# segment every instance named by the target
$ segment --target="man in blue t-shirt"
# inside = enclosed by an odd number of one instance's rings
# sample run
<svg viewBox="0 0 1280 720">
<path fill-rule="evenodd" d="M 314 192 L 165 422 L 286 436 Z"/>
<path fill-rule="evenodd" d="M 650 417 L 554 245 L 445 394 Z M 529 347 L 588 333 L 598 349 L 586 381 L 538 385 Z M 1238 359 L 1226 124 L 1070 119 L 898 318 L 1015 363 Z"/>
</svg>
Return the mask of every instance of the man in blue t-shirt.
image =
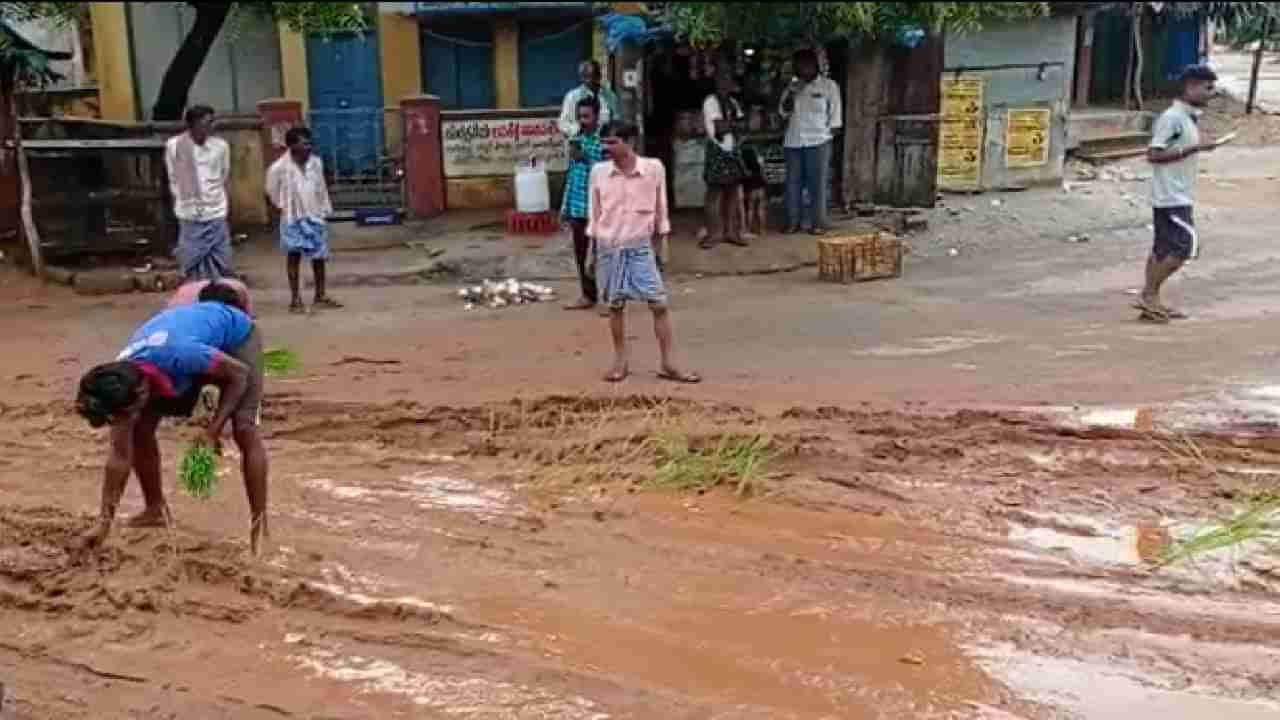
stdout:
<svg viewBox="0 0 1280 720">
<path fill-rule="evenodd" d="M 134 527 L 166 526 L 169 514 L 163 493 L 156 430 L 162 417 L 191 417 L 204 385 L 219 387 L 219 406 L 205 431 L 207 444 L 218 450 L 222 430 L 231 419 L 234 438 L 242 456 L 242 466 L 251 513 L 250 550 L 257 555 L 261 537 L 266 536 L 267 456 L 258 427 L 263 391 L 262 339 L 252 320 L 242 309 L 244 301 L 232 286 L 214 282 L 202 290 L 195 304 L 171 307 L 154 316 L 136 330 L 116 361 L 94 367 L 80 379 L 76 410 L 94 426 L 111 425 L 110 449 L 105 469 L 101 513 L 97 524 L 84 539 L 87 547 L 97 546 L 108 535 L 130 473 L 136 471 L 147 507 L 127 523 Z"/>
</svg>

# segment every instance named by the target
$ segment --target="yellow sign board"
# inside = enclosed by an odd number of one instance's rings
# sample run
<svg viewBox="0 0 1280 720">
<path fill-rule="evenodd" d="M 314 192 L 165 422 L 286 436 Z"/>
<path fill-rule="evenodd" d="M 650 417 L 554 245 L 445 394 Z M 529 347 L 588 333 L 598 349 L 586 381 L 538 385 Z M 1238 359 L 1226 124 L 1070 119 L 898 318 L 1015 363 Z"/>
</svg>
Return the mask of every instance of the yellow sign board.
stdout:
<svg viewBox="0 0 1280 720">
<path fill-rule="evenodd" d="M 1026 168 L 1047 165 L 1049 154 L 1051 114 L 1049 109 L 1010 109 L 1007 116 L 1006 168 Z"/>
<path fill-rule="evenodd" d="M 980 183 L 984 120 L 983 99 L 983 79 L 974 77 L 960 78 L 944 78 L 941 82 L 941 124 L 939 140 L 938 183 L 942 189 L 954 190 L 977 189 Z"/>
</svg>

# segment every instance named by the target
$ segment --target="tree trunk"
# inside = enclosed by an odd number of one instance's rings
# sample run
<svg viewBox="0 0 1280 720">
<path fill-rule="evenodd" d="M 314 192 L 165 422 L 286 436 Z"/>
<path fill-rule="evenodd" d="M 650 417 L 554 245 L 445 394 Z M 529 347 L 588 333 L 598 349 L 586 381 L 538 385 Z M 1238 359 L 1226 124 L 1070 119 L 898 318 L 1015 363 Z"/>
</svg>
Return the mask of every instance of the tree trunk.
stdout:
<svg viewBox="0 0 1280 720">
<path fill-rule="evenodd" d="M 1246 114 L 1251 114 L 1256 104 L 1260 69 L 1264 54 L 1264 50 L 1275 19 L 1269 16 L 1264 20 L 1262 31 L 1254 57 L 1251 72 L 1248 96 L 1246 107 Z"/>
<path fill-rule="evenodd" d="M 230 12 L 232 3 L 217 3 L 201 2 L 188 4 L 195 8 L 196 16 L 194 24 L 165 72 L 153 110 L 152 119 L 156 121 L 175 121 L 181 119 L 187 105 L 190 90 Z"/>
<path fill-rule="evenodd" d="M 1136 50 L 1133 45 L 1131 38 L 1130 43 L 1129 51 L 1126 58 L 1124 82 L 1124 91 L 1123 100 L 1125 109 L 1129 109 L 1133 92 L 1133 77 L 1134 55 Z M 1131 11 L 1131 22 L 1138 23 L 1137 5 Z M 1136 37 L 1136 28 L 1130 37 Z"/>
<path fill-rule="evenodd" d="M 20 216 L 28 246 L 32 267 L 36 277 L 44 279 L 44 268 L 39 235 L 33 219 L 31 182 L 27 157 L 23 147 L 15 94 L 5 90 L 9 97 L 10 120 L 12 127 L 15 153 L 19 171 L 20 193 Z"/>
<path fill-rule="evenodd" d="M 1133 40 L 1135 53 L 1133 87 L 1137 110 L 1143 110 L 1143 96 L 1142 92 L 1143 70 L 1143 50 L 1141 30 L 1142 20 L 1142 15 L 1135 15 L 1133 28 L 1134 32 Z"/>
</svg>

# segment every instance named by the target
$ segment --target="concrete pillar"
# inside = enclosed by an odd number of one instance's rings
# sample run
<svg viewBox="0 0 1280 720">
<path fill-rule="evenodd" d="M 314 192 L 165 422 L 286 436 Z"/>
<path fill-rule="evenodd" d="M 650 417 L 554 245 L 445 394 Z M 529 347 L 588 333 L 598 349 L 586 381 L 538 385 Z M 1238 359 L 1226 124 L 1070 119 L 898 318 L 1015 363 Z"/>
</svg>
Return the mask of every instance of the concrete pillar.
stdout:
<svg viewBox="0 0 1280 720">
<path fill-rule="evenodd" d="M 125 2 L 93 2 L 88 4 L 94 41 L 95 71 L 99 94 L 100 114 L 102 119 L 131 122 L 141 119 L 137 104 L 131 55 L 131 42 Z"/>
<path fill-rule="evenodd" d="M 446 210 L 445 183 L 443 173 L 440 102 L 438 97 L 429 95 L 402 98 L 400 103 L 401 113 L 404 125 L 405 191 L 408 210 L 413 216 L 421 218 L 434 216 Z"/>
<path fill-rule="evenodd" d="M 1091 91 L 1092 54 L 1094 37 L 1094 29 L 1093 16 L 1087 14 L 1080 17 L 1077 24 L 1077 46 L 1074 71 L 1074 86 L 1071 91 L 1075 107 L 1088 107 Z"/>
<path fill-rule="evenodd" d="M 278 26 L 281 61 L 282 92 L 284 97 L 300 101 L 304 110 L 309 104 L 309 83 L 307 63 L 306 38 L 301 34 L 293 30 L 282 21 Z"/>
<path fill-rule="evenodd" d="M 423 91 L 422 70 L 420 43 L 420 29 L 416 18 L 387 12 L 379 12 L 378 17 L 378 34 L 383 98 L 387 100 L 388 107 L 393 107 L 395 99 L 417 95 Z"/>
<path fill-rule="evenodd" d="M 306 125 L 302 101 L 296 99 L 268 99 L 257 102 L 257 109 L 262 125 L 262 138 L 264 169 L 274 163 L 286 150 L 285 135 L 290 128 Z"/>
<path fill-rule="evenodd" d="M 515 18 L 499 17 L 494 20 L 494 63 L 496 106 L 500 109 L 514 109 L 521 108 L 519 76 L 519 29 Z"/>
</svg>

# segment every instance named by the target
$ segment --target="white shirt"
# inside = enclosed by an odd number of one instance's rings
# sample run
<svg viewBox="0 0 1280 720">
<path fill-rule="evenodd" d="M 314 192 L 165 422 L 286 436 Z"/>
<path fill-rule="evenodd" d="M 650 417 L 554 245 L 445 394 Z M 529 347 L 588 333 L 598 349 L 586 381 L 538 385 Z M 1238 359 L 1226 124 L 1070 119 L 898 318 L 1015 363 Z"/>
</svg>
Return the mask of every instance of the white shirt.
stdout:
<svg viewBox="0 0 1280 720">
<path fill-rule="evenodd" d="M 1198 154 L 1193 154 L 1177 161 L 1152 165 L 1151 199 L 1153 208 L 1189 207 L 1193 205 L 1193 192 L 1198 172 Z M 1154 125 L 1150 147 L 1156 149 L 1177 149 L 1195 147 L 1202 142 L 1196 121 L 1203 112 L 1177 99 L 1157 120 Z"/>
<path fill-rule="evenodd" d="M 783 95 L 783 105 L 789 95 L 794 95 L 794 108 L 790 115 L 783 147 L 798 148 L 819 146 L 832 140 L 832 130 L 843 127 L 843 111 L 838 85 L 828 77 L 818 76 L 814 80 L 794 91 L 789 86 Z M 789 116 L 785 109 L 779 109 L 784 118 Z"/>
<path fill-rule="evenodd" d="M 182 195 L 176 172 L 177 148 L 183 134 L 169 139 L 166 143 L 165 158 L 170 187 L 174 200 L 176 217 L 183 222 L 206 221 L 224 218 L 228 215 L 228 203 L 226 189 L 230 171 L 230 156 L 228 143 L 219 137 L 208 137 L 203 145 L 192 143 L 196 174 L 196 193 L 194 197 L 186 197 Z"/>
<path fill-rule="evenodd" d="M 716 121 L 727 119 L 731 121 L 740 120 L 743 116 L 742 109 L 735 99 L 730 98 L 731 107 L 730 108 L 731 118 L 725 118 L 720 101 L 717 95 L 713 93 L 704 100 L 703 111 L 704 124 L 707 137 L 713 140 L 726 152 L 733 152 L 735 145 L 735 137 L 732 132 L 728 132 L 720 139 L 716 141 L 715 125 Z"/>
<path fill-rule="evenodd" d="M 581 130 L 577 119 L 577 105 L 582 100 L 597 94 L 599 110 L 597 120 L 597 127 L 603 128 L 609 123 L 613 115 L 613 109 L 611 105 L 616 102 L 616 97 L 609 88 L 602 86 L 598 93 L 593 93 L 586 85 L 579 85 L 567 93 L 563 99 L 561 113 L 558 120 L 559 129 L 567 140 L 577 136 Z"/>
<path fill-rule="evenodd" d="M 266 179 L 266 191 L 273 205 L 281 211 L 281 220 L 287 224 L 303 218 L 325 220 L 333 211 L 324 176 L 321 158 L 313 153 L 308 159 L 305 168 L 300 167 L 287 151 L 268 168 Z"/>
</svg>

